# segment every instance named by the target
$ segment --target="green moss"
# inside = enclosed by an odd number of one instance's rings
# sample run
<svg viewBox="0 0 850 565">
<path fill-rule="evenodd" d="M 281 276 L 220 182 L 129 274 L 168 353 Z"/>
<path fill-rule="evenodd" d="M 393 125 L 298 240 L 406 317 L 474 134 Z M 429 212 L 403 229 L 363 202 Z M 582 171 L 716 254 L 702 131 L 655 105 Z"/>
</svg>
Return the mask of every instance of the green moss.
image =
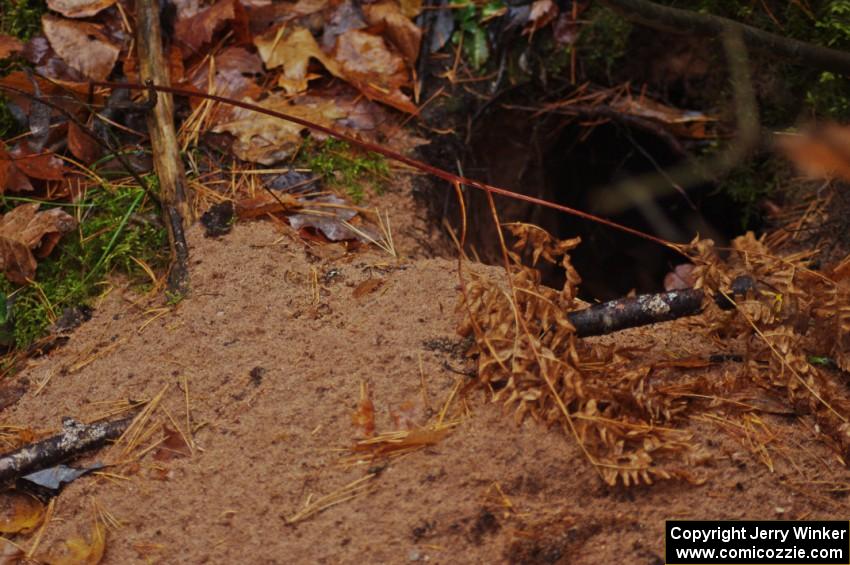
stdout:
<svg viewBox="0 0 850 565">
<path fill-rule="evenodd" d="M 0 0 L 0 32 L 26 41 L 41 30 L 41 17 L 47 9 L 45 0 Z"/>
<path fill-rule="evenodd" d="M 364 184 L 370 184 L 378 193 L 382 192 L 390 174 L 387 160 L 383 156 L 373 153 L 367 153 L 351 147 L 348 143 L 334 139 L 329 139 L 322 142 L 308 141 L 300 152 L 300 160 L 315 173 L 323 177 L 331 187 L 345 191 L 355 203 L 360 203 L 365 196 Z"/>
<path fill-rule="evenodd" d="M 0 296 L 10 296 L 14 343 L 19 347 L 25 347 L 43 335 L 64 308 L 87 303 L 100 292 L 103 280 L 110 274 L 124 274 L 139 282 L 146 280 L 145 272 L 133 258 L 144 262 L 156 269 L 164 266 L 168 257 L 166 232 L 159 222 L 155 206 L 145 195 L 144 191 L 136 187 L 104 187 L 91 190 L 84 200 L 65 208 L 80 221 L 78 230 L 66 235 L 50 256 L 39 263 L 34 284 L 16 288 L 4 278 L 0 276 Z M 1 200 L 4 213 L 27 199 L 6 197 Z M 50 205 L 45 202 L 43 210 Z"/>
<path fill-rule="evenodd" d="M 587 13 L 586 17 L 589 23 L 582 28 L 577 44 L 578 53 L 582 61 L 587 67 L 588 74 L 594 76 L 601 73 L 605 79 L 609 78 L 614 65 L 625 56 L 632 27 L 630 22 L 615 12 L 595 2 L 593 6 Z"/>
<path fill-rule="evenodd" d="M 25 41 L 37 33 L 41 31 L 41 17 L 47 9 L 45 0 L 0 0 L 0 33 L 13 36 Z M 6 97 L 0 94 L 0 139 L 8 138 L 19 134 L 21 130 L 8 108 Z M 20 58 L 0 59 L 0 77 L 4 76 L 21 66 Z"/>
</svg>

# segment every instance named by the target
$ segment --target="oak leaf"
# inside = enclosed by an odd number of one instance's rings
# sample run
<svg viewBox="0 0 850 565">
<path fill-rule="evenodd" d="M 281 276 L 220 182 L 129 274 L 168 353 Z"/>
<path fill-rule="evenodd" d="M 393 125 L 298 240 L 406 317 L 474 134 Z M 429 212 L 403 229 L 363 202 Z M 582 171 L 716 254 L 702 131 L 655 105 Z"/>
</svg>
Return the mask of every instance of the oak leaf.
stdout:
<svg viewBox="0 0 850 565">
<path fill-rule="evenodd" d="M 82 18 L 92 16 L 109 7 L 115 4 L 116 0 L 48 0 L 47 4 L 50 9 L 60 13 L 69 18 Z"/>
<path fill-rule="evenodd" d="M 0 218 L 0 268 L 11 282 L 23 285 L 34 278 L 37 264 L 36 255 L 41 258 L 48 256 L 62 236 L 76 227 L 76 220 L 65 212 L 57 208 L 38 213 L 39 203 L 28 203 L 15 208 Z"/>
<path fill-rule="evenodd" d="M 95 23 L 70 20 L 47 14 L 42 17 L 42 25 L 44 33 L 54 51 L 72 68 L 79 72 L 86 78 L 98 81 L 103 81 L 109 76 L 118 58 L 120 47 L 114 44 Z"/>
</svg>

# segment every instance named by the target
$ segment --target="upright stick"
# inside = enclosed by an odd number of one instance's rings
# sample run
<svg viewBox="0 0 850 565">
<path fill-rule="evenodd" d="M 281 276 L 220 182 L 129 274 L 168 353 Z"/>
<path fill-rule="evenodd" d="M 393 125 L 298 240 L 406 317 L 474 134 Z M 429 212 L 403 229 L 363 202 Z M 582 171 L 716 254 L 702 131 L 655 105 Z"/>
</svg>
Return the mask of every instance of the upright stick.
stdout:
<svg viewBox="0 0 850 565">
<path fill-rule="evenodd" d="M 184 218 L 190 218 L 190 209 L 187 203 L 185 179 L 185 174 L 180 156 L 173 119 L 174 113 L 173 99 L 170 93 L 160 92 L 155 104 L 149 112 L 147 120 L 151 141 L 155 170 L 159 178 L 161 207 L 168 234 L 171 251 L 171 264 L 168 279 L 168 291 L 178 296 L 185 296 L 189 289 L 188 258 L 188 247 L 185 239 Z M 168 70 L 163 51 L 158 0 L 136 0 L 137 38 L 137 50 L 141 77 L 144 82 L 151 81 L 156 84 L 171 85 Z"/>
</svg>

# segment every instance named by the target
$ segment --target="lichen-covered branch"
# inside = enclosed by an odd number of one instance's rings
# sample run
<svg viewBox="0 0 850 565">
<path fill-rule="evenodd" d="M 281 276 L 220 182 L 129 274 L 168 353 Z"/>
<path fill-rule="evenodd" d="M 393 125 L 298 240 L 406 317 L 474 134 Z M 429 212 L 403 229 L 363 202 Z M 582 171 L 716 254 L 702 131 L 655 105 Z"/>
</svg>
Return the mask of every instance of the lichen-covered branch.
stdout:
<svg viewBox="0 0 850 565">
<path fill-rule="evenodd" d="M 87 451 L 101 446 L 108 441 L 119 437 L 127 428 L 133 420 L 133 416 L 112 421 L 101 421 L 86 425 L 69 418 L 63 420 L 63 431 L 59 434 L 26 446 L 0 457 L 0 482 L 5 482 L 44 468 L 50 467 Z"/>
</svg>

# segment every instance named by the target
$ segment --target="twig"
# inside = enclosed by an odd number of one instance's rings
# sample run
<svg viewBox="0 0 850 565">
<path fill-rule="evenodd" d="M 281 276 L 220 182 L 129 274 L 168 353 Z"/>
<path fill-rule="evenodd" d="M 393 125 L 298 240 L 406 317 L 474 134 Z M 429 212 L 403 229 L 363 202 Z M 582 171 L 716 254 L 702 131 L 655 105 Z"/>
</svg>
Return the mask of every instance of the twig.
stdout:
<svg viewBox="0 0 850 565">
<path fill-rule="evenodd" d="M 585 309 L 568 313 L 567 317 L 575 329 L 577 337 L 588 337 L 608 334 L 625 329 L 643 326 L 699 314 L 702 310 L 705 297 L 704 291 L 700 289 L 683 289 L 661 293 L 640 295 L 636 297 L 619 299 L 595 305 Z M 718 307 L 728 311 L 736 306 L 729 300 L 725 296 L 745 296 L 747 292 L 756 289 L 755 280 L 746 276 L 741 276 L 734 280 L 728 293 L 719 293 L 714 300 Z"/>
<path fill-rule="evenodd" d="M 174 125 L 174 107 L 172 97 L 166 93 L 158 98 L 147 119 L 151 142 L 154 164 L 159 180 L 164 222 L 167 229 L 171 251 L 171 266 L 168 278 L 168 291 L 183 296 L 189 291 L 188 250 L 184 230 L 184 218 L 191 217 L 186 198 L 185 177 Z M 148 84 L 170 85 L 168 66 L 163 55 L 159 3 L 155 0 L 138 0 L 136 4 L 137 10 L 137 45 L 140 76 Z"/>
<path fill-rule="evenodd" d="M 64 419 L 62 433 L 26 446 L 0 457 L 0 482 L 4 482 L 59 463 L 89 450 L 102 446 L 105 442 L 119 437 L 132 421 L 132 416 L 113 421 L 101 421 L 86 425 L 69 418 Z"/>
</svg>

